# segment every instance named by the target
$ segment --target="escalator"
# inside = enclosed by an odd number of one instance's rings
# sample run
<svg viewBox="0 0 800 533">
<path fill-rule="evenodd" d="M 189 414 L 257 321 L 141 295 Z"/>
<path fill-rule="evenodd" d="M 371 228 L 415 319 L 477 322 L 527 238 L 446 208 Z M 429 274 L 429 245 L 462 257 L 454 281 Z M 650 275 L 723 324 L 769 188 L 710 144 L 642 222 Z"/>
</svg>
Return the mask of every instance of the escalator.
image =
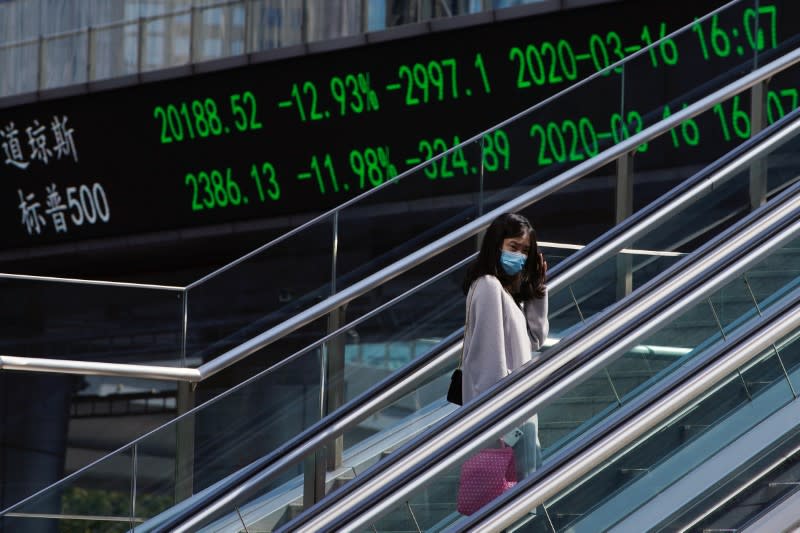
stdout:
<svg viewBox="0 0 800 533">
<path fill-rule="evenodd" d="M 280 472 L 290 465 L 295 465 L 295 473 L 299 470 L 302 457 L 313 450 L 312 444 L 298 439 L 290 442 L 283 452 L 289 455 L 280 461 L 276 455 L 252 465 L 239 475 L 237 480 L 231 479 L 229 487 L 245 481 L 252 484 L 249 488 L 236 491 L 236 502 L 223 499 L 222 505 L 217 497 L 215 513 L 225 514 L 224 508 L 236 507 L 236 515 L 242 514 L 227 525 L 214 525 L 223 529 L 236 528 L 239 520 L 245 521 L 246 527 L 264 528 L 268 530 L 283 523 L 302 509 L 300 501 L 311 496 L 303 492 L 303 477 L 281 477 Z M 688 214 L 700 204 L 711 210 L 717 204 L 712 198 L 722 198 L 726 204 L 734 195 L 726 186 L 747 188 L 748 180 L 744 178 L 754 163 L 783 160 L 779 154 L 794 152 L 792 127 L 780 133 L 776 130 L 767 131 L 760 149 L 750 153 L 735 163 L 732 159 L 723 160 L 703 177 L 712 179 L 703 183 L 701 189 L 709 193 L 684 204 L 687 200 L 680 194 L 693 190 L 688 186 L 681 187 L 672 198 L 672 203 L 665 201 L 656 209 L 648 210 L 636 223 L 647 228 L 643 235 L 638 235 L 639 242 L 668 235 L 667 239 L 677 239 L 680 243 L 684 238 L 664 229 L 672 227 L 675 220 L 686 220 Z M 426 394 L 438 399 L 439 405 L 431 404 L 435 409 L 421 408 L 416 415 L 394 426 L 376 439 L 351 448 L 341 464 L 332 469 L 326 479 L 326 491 L 337 487 L 357 476 L 384 454 L 411 438 L 421 425 L 429 425 L 454 409 L 443 403 L 441 397 L 447 373 L 440 370 L 435 390 L 431 393 L 418 385 L 411 400 L 419 402 Z M 687 346 L 675 346 L 673 342 L 643 342 L 616 363 L 615 373 L 625 377 L 613 386 L 617 396 L 635 388 L 660 369 L 668 366 L 692 349 Z M 615 254 L 609 260 L 591 261 L 582 266 L 591 273 L 578 277 L 578 282 L 568 285 L 562 284 L 560 274 L 564 272 L 554 268 L 551 290 L 555 297 L 562 288 L 575 301 L 590 302 L 578 289 L 581 281 L 593 291 L 599 287 L 614 286 L 617 278 L 615 268 L 613 276 L 603 270 L 602 265 L 617 265 L 619 256 Z M 312 429 L 308 436 L 317 436 L 317 445 L 338 432 L 347 434 L 348 417 L 357 417 L 352 411 L 330 421 L 333 427 L 319 426 Z M 184 515 L 199 516 L 195 506 L 189 505 L 183 509 L 177 508 L 142 527 L 164 530 L 174 528 L 176 516 Z M 353 403 L 361 408 L 370 401 L 376 402 L 364 409 L 370 413 L 361 416 L 372 416 L 384 400 L 375 400 L 374 395 L 385 391 L 387 384 L 383 383 Z M 620 233 L 609 235 L 584 251 L 575 254 L 575 258 L 596 255 L 601 248 L 631 228 L 618 228 Z M 666 263 L 661 269 L 655 268 L 652 256 L 646 256 L 633 269 L 640 273 L 648 266 L 659 272 L 677 260 L 674 256 L 658 257 Z M 779 285 L 785 281 L 781 276 L 767 276 L 769 282 L 760 284 L 756 290 L 760 295 L 775 290 L 775 284 Z M 223 484 L 198 497 L 198 501 L 214 501 L 213 492 L 222 491 Z M 713 332 L 714 328 L 705 320 L 700 322 L 699 334 Z M 557 419 L 568 410 L 562 405 L 550 415 L 552 419 Z M 788 175 L 783 162 L 773 167 L 775 173 Z M 697 235 L 698 231 L 687 223 L 684 235 Z M 458 352 L 456 347 L 447 354 L 452 364 Z M 585 419 L 572 421 L 573 428 L 585 423 Z M 581 314 L 581 303 L 572 308 L 576 315 Z M 589 408 L 599 412 L 603 407 L 596 403 Z M 194 530 L 199 524 L 192 521 L 187 530 Z M 565 398 L 567 404 L 574 404 L 574 398 Z M 591 396 L 581 390 L 577 397 Z M 540 414 L 540 419 L 547 419 L 545 411 Z M 625 247 L 624 242 L 616 242 L 621 249 Z M 649 280 L 642 274 L 638 281 Z M 606 395 L 612 395 L 606 384 Z M 245 492 L 258 497 L 243 496 Z M 597 297 L 595 291 L 587 294 Z M 681 204 L 684 209 L 676 209 Z"/>
<path fill-rule="evenodd" d="M 320 419 L 342 407 L 374 396 L 374 383 L 393 383 L 416 372 L 428 373 L 424 383 L 411 381 L 378 402 L 355 423 L 336 434 L 332 452 L 315 452 L 311 464 L 320 465 L 303 485 L 302 501 L 320 500 L 326 490 L 353 477 L 385 453 L 409 440 L 415 432 L 446 416 L 453 408 L 441 402 L 442 384 L 457 358 L 458 334 L 450 334 L 464 316 L 458 289 L 461 268 L 470 257 L 471 239 L 492 217 L 468 210 L 454 216 L 445 210 L 440 224 L 408 246 L 416 251 L 396 262 L 391 254 L 349 278 L 334 270 L 328 281 L 335 285 L 334 294 L 315 304 L 313 299 L 331 287 L 320 289 L 265 320 L 237 319 L 202 336 L 202 350 L 186 347 L 187 358 L 206 358 L 206 349 L 223 354 L 207 361 L 209 374 L 219 371 L 225 364 L 257 355 L 267 369 L 201 407 L 77 473 L 63 483 L 3 512 L 6 520 L 26 520 L 26 515 L 51 520 L 70 515 L 77 521 L 107 523 L 113 513 L 65 509 L 58 495 L 72 487 L 96 484 L 108 469 L 131 474 L 118 480 L 120 500 L 140 503 L 123 506 L 112 518 L 126 517 L 138 523 L 241 473 L 242 466 L 255 472 L 319 429 Z M 630 290 L 641 285 L 745 214 L 750 206 L 747 181 L 728 180 L 721 163 L 696 175 L 693 185 L 685 185 L 673 192 L 673 200 L 692 188 L 712 187 L 714 199 L 701 212 L 677 201 L 654 217 L 681 216 L 682 223 L 662 226 L 660 230 L 632 238 L 620 228 L 552 270 L 554 286 L 563 272 L 562 292 L 552 287 L 553 333 L 559 339 L 617 300 L 620 279 Z M 697 114 L 711 112 L 724 96 L 717 94 L 715 98 L 689 107 L 671 121 L 654 122 L 654 130 L 620 142 L 597 158 L 575 166 L 549 180 L 539 172 L 532 181 L 543 183 L 503 205 L 522 188 L 512 187 L 498 195 L 479 193 L 481 209 L 520 210 L 590 175 L 622 155 Z M 204 309 L 203 290 L 244 291 L 242 280 L 257 277 L 250 257 L 221 273 L 217 287 L 187 293 L 191 304 Z M 285 357 L 284 346 L 272 343 L 286 334 L 324 319 L 329 320 L 323 337 Z M 346 224 L 359 224 L 360 216 L 348 217 L 347 206 L 320 222 L 287 237 L 275 246 L 304 238 L 304 231 L 347 235 Z M 327 319 L 328 313 L 347 304 L 354 310 L 378 288 L 397 298 L 380 297 L 383 303 L 348 323 L 342 317 Z M 774 195 L 794 179 L 779 162 L 768 172 L 767 189 Z M 297 462 L 270 481 L 277 488 L 309 469 Z M 647 359 L 648 366 L 668 364 L 675 353 L 648 345 L 664 360 Z M 571 419 L 571 427 L 550 423 L 551 441 L 583 422 Z M 368 205 L 352 204 L 353 208 L 368 211 L 383 202 L 378 191 Z M 290 520 L 297 497 L 278 511 L 281 520 Z M 480 164 L 485 156 L 477 149 L 465 158 Z M 737 92 L 759 82 L 756 78 L 742 81 Z M 370 336 L 352 343 L 353 335 L 366 330 Z M 154 459 L 164 459 L 164 442 L 167 450 L 164 470 Z M 320 359 L 339 364 L 321 369 Z M 407 292 L 390 285 L 395 278 Z M 270 364 L 279 353 L 282 361 L 278 366 Z M 483 145 L 483 138 L 476 138 L 470 146 Z M 399 278 L 409 272 L 414 283 Z M 792 66 L 792 58 L 779 68 Z M 406 374 L 392 372 L 400 366 Z M 267 400 L 265 389 L 275 396 Z"/>
<path fill-rule="evenodd" d="M 627 409 L 626 422 L 604 432 L 605 436 L 582 450 L 576 472 L 588 466 L 586 475 L 578 475 L 569 483 L 563 465 L 521 488 L 522 497 L 495 504 L 477 516 L 452 525 L 454 531 L 509 527 L 509 531 L 698 531 L 787 530 L 800 519 L 798 512 L 787 507 L 776 519 L 769 516 L 797 492 L 796 454 L 800 424 L 800 405 L 796 400 L 798 320 L 797 307 L 797 282 L 788 285 L 776 302 L 731 339 L 727 349 L 705 356 L 706 361 L 666 387 L 656 387 L 645 394 L 651 398 Z M 542 499 L 540 490 L 557 478 L 563 488 Z M 527 497 L 545 502 L 536 504 L 520 501 Z"/>
<path fill-rule="evenodd" d="M 657 511 L 670 514 L 679 495 L 689 501 L 697 493 L 687 489 L 688 478 L 713 487 L 724 472 L 713 455 L 724 450 L 750 430 L 795 399 L 790 377 L 796 366 L 793 340 L 798 324 L 785 319 L 796 317 L 800 246 L 800 187 L 794 185 L 762 221 L 738 225 L 736 234 L 723 235 L 721 250 L 701 250 L 706 257 L 693 265 L 690 256 L 659 277 L 653 293 L 627 303 L 628 323 L 603 313 L 604 324 L 587 340 L 579 334 L 562 340 L 550 362 L 525 367 L 441 424 L 437 424 L 281 529 L 288 531 L 353 530 L 404 531 L 474 528 L 478 531 L 511 526 L 519 518 L 529 531 L 606 530 L 630 513 L 620 531 L 643 531 L 653 526 Z M 574 394 L 595 400 L 596 414 L 589 415 L 581 426 L 546 450 L 542 467 L 483 510 L 467 519 L 455 512 L 459 468 L 465 459 L 483 446 L 494 447 L 498 439 L 542 409 Z M 630 384 L 630 367 L 618 364 L 625 356 L 647 354 L 642 348 L 668 340 L 665 345 L 690 348 L 660 369 L 653 369 L 645 383 Z M 540 376 L 560 358 L 569 358 L 569 371 L 549 380 Z M 750 443 L 740 446 L 752 456 L 725 457 L 728 465 L 748 464 L 760 449 Z M 683 385 L 716 365 L 716 357 L 722 361 L 713 381 Z M 616 446 L 634 445 L 617 459 L 603 436 L 613 428 Z M 646 409 L 671 401 L 676 405 L 661 419 Z M 777 437 L 758 425 L 755 436 L 777 438 L 793 427 L 782 421 Z M 766 323 L 782 327 L 776 335 L 753 333 Z M 724 359 L 728 353 L 739 353 L 739 359 Z M 746 231 L 760 225 L 757 235 Z M 671 489 L 672 499 L 663 500 Z M 608 398 L 611 389 L 619 394 Z"/>
</svg>

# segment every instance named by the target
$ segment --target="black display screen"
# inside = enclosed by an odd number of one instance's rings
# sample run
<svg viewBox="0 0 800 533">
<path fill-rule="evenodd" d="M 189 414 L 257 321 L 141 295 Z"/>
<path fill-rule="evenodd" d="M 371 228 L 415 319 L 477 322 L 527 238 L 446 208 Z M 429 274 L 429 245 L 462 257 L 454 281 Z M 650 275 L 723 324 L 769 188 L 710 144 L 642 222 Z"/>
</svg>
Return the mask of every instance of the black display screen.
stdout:
<svg viewBox="0 0 800 533">
<path fill-rule="evenodd" d="M 418 35 L 99 92 L 0 109 L 0 230 L 4 249 L 324 211 L 372 187 L 557 92 L 720 6 L 720 0 L 677 0 L 666 2 L 626 1 Z M 482 170 L 488 187 L 498 189 L 554 165 L 575 163 L 597 153 L 603 146 L 631 134 L 680 108 L 680 98 L 698 89 L 698 81 L 752 67 L 754 51 L 776 54 L 793 35 L 800 11 L 797 1 L 743 2 L 641 57 L 633 65 L 592 82 L 591 91 L 580 92 L 506 130 L 497 130 L 485 140 L 482 162 L 457 152 L 414 177 L 420 188 L 403 187 L 403 195 L 446 195 L 466 190 Z M 668 165 L 675 151 L 724 153 L 726 144 L 750 135 L 749 104 L 745 95 L 641 148 L 643 166 Z M 773 121 L 798 106 L 797 83 L 786 77 L 768 91 L 768 120 Z"/>
</svg>

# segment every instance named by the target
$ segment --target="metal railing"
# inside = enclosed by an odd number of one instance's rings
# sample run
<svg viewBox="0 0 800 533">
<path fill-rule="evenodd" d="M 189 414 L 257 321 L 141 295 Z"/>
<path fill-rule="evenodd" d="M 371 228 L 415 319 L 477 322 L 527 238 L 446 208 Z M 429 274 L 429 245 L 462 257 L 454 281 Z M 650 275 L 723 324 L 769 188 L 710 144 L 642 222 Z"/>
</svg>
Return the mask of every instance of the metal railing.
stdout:
<svg viewBox="0 0 800 533">
<path fill-rule="evenodd" d="M 361 283 L 350 288 L 350 293 L 338 295 L 340 300 L 328 299 L 295 317 L 302 319 L 283 324 L 280 330 L 272 329 L 246 343 L 231 349 L 222 355 L 226 359 L 211 361 L 197 369 L 188 368 L 178 369 L 171 367 L 163 373 L 158 372 L 161 367 L 107 363 L 103 365 L 85 366 L 82 361 L 49 360 L 30 358 L 0 359 L 0 368 L 48 372 L 80 373 L 84 371 L 89 375 L 109 375 L 132 376 L 143 370 L 146 378 L 198 382 L 291 332 L 375 287 Z M 495 126 L 405 171 L 393 179 L 363 193 L 316 217 L 187 286 L 187 290 L 199 286 L 272 247 L 286 241 L 312 227 L 333 219 L 335 223 L 340 212 L 415 174 L 428 165 L 435 165 L 441 159 L 449 157 L 490 133 L 521 118 L 532 114 L 562 97 L 613 71 L 626 63 L 646 54 L 652 49 L 683 32 L 689 31 L 690 24 L 667 35 L 646 47 L 538 103 Z M 600 164 L 582 164 L 560 178 L 553 179 L 523 197 L 531 200 L 519 206 L 528 205 L 576 181 L 603 165 L 634 151 L 637 147 L 634 141 L 648 136 L 662 134 L 706 109 L 692 105 L 673 115 L 662 123 L 665 127 L 660 130 L 648 129 L 618 145 L 619 152 L 604 152 L 591 159 Z M 373 275 L 369 279 L 381 283 L 411 269 L 419 263 L 399 262 Z M 696 21 L 701 22 L 742 1 L 733 0 Z M 183 336 L 185 341 L 187 326 L 187 298 L 183 297 Z M 477 234 L 482 228 L 471 224 L 469 230 Z M 742 84 L 730 94 L 746 89 L 750 85 Z M 791 64 L 788 63 L 767 74 L 772 75 Z M 332 304 L 318 314 L 310 313 L 319 311 L 326 302 Z M 766 74 L 752 83 L 762 82 L 768 78 Z M 435 245 L 449 245 L 442 238 Z M 482 220 L 487 226 L 489 218 L 483 216 Z M 461 240 L 468 239 L 468 235 L 456 237 Z M 357 286 L 361 293 L 352 292 Z M 449 244 L 458 244 L 458 239 Z"/>
<path fill-rule="evenodd" d="M 604 366 L 656 325 L 686 309 L 699 299 L 727 283 L 736 275 L 797 235 L 800 228 L 798 200 L 800 187 L 796 184 L 776 199 L 778 205 L 770 209 L 761 209 L 732 227 L 689 257 L 693 259 L 676 264 L 643 287 L 638 298 L 595 316 L 591 335 L 577 334 L 562 341 L 542 364 L 525 367 L 488 390 L 477 399 L 456 412 L 445 421 L 435 424 L 350 483 L 325 498 L 311 510 L 285 525 L 293 531 L 350 530 L 365 527 L 399 500 L 475 451 L 480 444 L 505 432 L 524 415 L 530 415 Z M 587 463 L 594 455 L 590 453 L 581 456 Z M 538 492 L 535 500 L 526 512 L 540 502 Z M 571 463 L 566 470 L 572 472 Z"/>
<path fill-rule="evenodd" d="M 459 329 L 443 340 L 431 351 L 407 365 L 314 425 L 291 439 L 278 449 L 234 474 L 218 485 L 215 491 L 203 494 L 201 498 L 215 498 L 218 494 L 249 479 L 262 481 L 282 471 L 293 460 L 336 437 L 409 392 L 421 382 L 426 382 L 442 372 L 458 356 L 461 344 Z M 609 249 L 633 242 L 691 198 L 701 197 L 705 191 L 719 186 L 724 179 L 723 174 L 745 167 L 754 159 L 800 127 L 800 121 L 792 120 L 800 116 L 800 111 L 796 111 L 783 122 L 763 131 L 727 156 L 703 170 L 674 191 L 626 220 L 552 269 L 549 285 L 552 294 L 568 286 L 564 274 L 593 269 L 606 258 Z M 219 395 L 202 406 L 197 407 L 134 441 L 129 444 L 134 445 L 171 424 L 176 424 L 195 415 L 197 411 L 236 393 L 250 382 L 277 368 L 271 367 Z M 342 327 L 319 341 L 284 359 L 277 367 L 287 364 L 323 343 L 330 337 L 355 326 L 416 290 L 415 288 Z M 474 258 L 473 254 L 418 286 L 424 286 L 455 271 Z M 58 483 L 68 482 L 93 468 L 93 462 Z M 562 246 L 555 243 L 539 243 L 543 245 Z M 192 509 L 198 504 L 194 500 Z M 36 497 L 48 488 L 30 498 Z"/>
<path fill-rule="evenodd" d="M 196 368 L 183 368 L 31 358 L 15 358 L 0 355 L 0 368 L 44 372 L 80 373 L 90 375 L 136 376 L 157 379 L 199 382 L 217 373 L 281 338 L 322 317 L 460 243 L 478 234 L 502 213 L 521 210 L 581 179 L 585 176 L 635 151 L 639 145 L 668 132 L 683 122 L 711 109 L 719 103 L 759 84 L 800 62 L 800 49 L 795 49 L 675 113 L 668 118 L 648 127 L 563 173 L 466 224 L 459 229 L 438 239 L 293 316 L 287 320 L 268 329 Z M 392 184 L 388 182 L 349 201 L 283 236 L 279 240 L 284 240 L 321 218 L 335 214 L 358 200 Z M 448 155 L 457 149 L 481 138 L 484 132 L 414 168 L 407 170 L 409 174 L 430 163 Z M 488 130 L 492 131 L 532 111 L 544 102 Z M 606 256 L 611 253 L 610 248 L 602 252 Z M 616 68 L 616 63 L 607 68 Z M 231 268 L 236 262 L 224 268 Z"/>
<path fill-rule="evenodd" d="M 330 6 L 328 2 L 305 0 L 277 6 L 263 0 L 227 0 L 206 5 L 198 5 L 165 13 L 88 26 L 46 35 L 0 44 L 0 67 L 5 63 L 6 70 L 17 72 L 16 76 L 5 77 L 0 82 L 0 97 L 117 77 L 218 59 L 380 30 L 392 25 L 416 23 L 427 20 L 492 10 L 495 3 L 489 0 L 451 4 L 442 0 L 412 0 L 399 4 L 396 12 L 384 14 L 382 23 L 372 14 L 380 4 L 391 7 L 385 0 L 359 0 L 352 2 L 346 16 L 333 21 L 326 11 Z M 541 3 L 543 0 L 525 0 L 514 4 Z M 213 39 L 214 47 L 203 45 Z M 513 3 L 499 2 L 500 7 Z"/>
<path fill-rule="evenodd" d="M 335 411 L 323 420 L 292 439 L 279 449 L 254 462 L 217 485 L 213 491 L 207 491 L 181 513 L 172 517 L 169 526 L 178 525 L 181 516 L 199 518 L 222 508 L 231 501 L 231 495 L 225 493 L 238 485 L 241 489 L 235 493 L 238 498 L 246 487 L 257 487 L 264 484 L 309 453 L 352 428 L 369 416 L 395 401 L 415 388 L 441 374 L 444 368 L 453 364 L 461 349 L 461 330 L 459 329 L 422 358 L 418 359 Z M 771 134 L 765 142 L 762 138 L 753 139 L 749 147 L 742 147 L 735 156 L 728 157 L 706 169 L 693 179 L 687 180 L 692 186 L 681 187 L 665 201 L 659 202 L 633 217 L 555 267 L 548 285 L 552 294 L 564 289 L 574 278 L 576 271 L 591 271 L 607 258 L 609 246 L 618 248 L 626 242 L 632 242 L 687 203 L 689 198 L 702 197 L 705 192 L 719 186 L 725 179 L 724 174 L 732 174 L 745 167 L 755 158 L 800 128 L 800 121 L 796 121 L 779 132 L 767 131 L 761 138 Z M 459 264 L 475 258 L 474 253 Z M 752 144 L 757 142 L 761 144 L 753 149 Z M 796 112 L 794 117 L 800 117 L 800 112 Z M 206 505 L 205 511 L 198 511 Z"/>
<path fill-rule="evenodd" d="M 762 132 L 721 160 L 712 164 L 686 183 L 647 208 L 639 212 L 554 268 L 550 291 L 556 292 L 567 285 L 568 278 L 562 278 L 562 274 L 591 268 L 607 258 L 611 249 L 624 250 L 623 246 L 634 241 L 644 232 L 686 203 L 689 198 L 700 196 L 720 185 L 725 178 L 724 174 L 729 174 L 746 167 L 755 158 L 795 131 L 800 125 L 796 119 L 800 114 L 798 110 L 783 121 Z M 448 342 L 447 338 L 436 349 L 395 374 L 379 385 L 380 395 L 360 396 L 355 410 L 349 409 L 339 410 L 325 421 L 328 426 L 323 430 L 317 426 L 312 427 L 314 439 L 306 444 L 312 447 L 355 424 L 375 410 L 393 401 L 408 389 L 409 383 L 427 379 L 454 359 L 457 354 L 460 340 L 456 331 Z M 280 455 L 278 450 L 241 473 L 246 476 L 264 465 L 275 461 Z M 303 443 L 310 435 L 305 431 L 287 444 L 295 444 L 294 449 L 307 449 Z M 325 341 L 327 337 L 287 359 L 293 359 Z M 358 319 L 330 335 L 336 334 L 358 323 Z M 459 268 L 474 256 L 470 256 L 452 267 Z M 233 393 L 245 383 L 228 391 L 215 400 L 222 398 L 227 394 Z M 270 368 L 251 379 L 256 379 L 262 374 L 274 370 Z M 182 416 L 190 416 L 200 407 Z M 627 251 L 638 254 L 637 249 Z M 662 130 L 670 129 L 668 124 Z M 630 146 L 637 146 L 635 140 Z"/>
</svg>

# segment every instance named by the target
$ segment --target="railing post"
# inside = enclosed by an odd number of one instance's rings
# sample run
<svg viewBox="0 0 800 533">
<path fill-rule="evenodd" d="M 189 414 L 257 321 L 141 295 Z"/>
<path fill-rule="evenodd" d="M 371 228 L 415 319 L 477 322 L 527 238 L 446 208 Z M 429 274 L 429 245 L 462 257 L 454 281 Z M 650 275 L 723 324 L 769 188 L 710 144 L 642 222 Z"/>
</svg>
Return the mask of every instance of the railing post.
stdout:
<svg viewBox="0 0 800 533">
<path fill-rule="evenodd" d="M 767 163 L 766 158 L 761 157 L 752 162 L 749 173 L 750 175 L 750 204 L 751 210 L 755 210 L 766 202 L 767 188 Z M 766 110 L 767 80 L 755 84 L 751 89 L 751 137 L 755 135 L 766 127 L 767 123 Z"/>
<path fill-rule="evenodd" d="M 222 54 L 223 57 L 227 57 L 231 56 L 233 47 L 234 34 L 233 30 L 234 26 L 233 21 L 233 8 L 231 3 L 225 5 L 222 18 L 223 24 L 221 40 L 223 41 Z"/>
<path fill-rule="evenodd" d="M 190 9 L 189 39 L 189 64 L 193 64 L 195 61 L 195 15 L 196 7 L 193 5 Z"/>
<path fill-rule="evenodd" d="M 308 0 L 302 0 L 301 8 L 302 10 L 301 17 L 302 15 L 302 22 L 301 33 L 302 43 L 304 44 L 309 42 L 309 20 L 308 5 Z"/>
<path fill-rule="evenodd" d="M 616 192 L 615 199 L 615 224 L 619 224 L 633 213 L 633 152 L 629 152 L 617 160 Z M 617 254 L 617 297 L 621 298 L 632 292 L 632 257 L 628 254 Z"/>
<path fill-rule="evenodd" d="M 175 487 L 175 503 L 180 502 L 193 496 L 193 477 L 195 446 L 195 416 L 189 416 L 178 421 L 176 429 Z M 182 381 L 177 383 L 177 416 L 181 416 L 192 409 L 195 405 L 195 384 Z"/>
<path fill-rule="evenodd" d="M 139 17 L 137 23 L 137 35 L 138 39 L 137 44 L 137 74 L 141 73 L 143 69 L 144 59 L 143 60 L 144 48 L 144 21 L 142 17 Z"/>
<path fill-rule="evenodd" d="M 251 44 L 252 34 L 251 26 L 252 22 L 252 0 L 244 0 L 244 53 L 247 54 L 251 52 L 252 50 Z"/>
<path fill-rule="evenodd" d="M 131 450 L 131 468 L 130 491 L 130 508 L 129 523 L 132 531 L 133 531 L 136 523 L 136 499 L 138 487 L 137 483 L 138 467 L 138 444 L 134 444 Z"/>
<path fill-rule="evenodd" d="M 478 217 L 483 216 L 484 212 L 484 189 L 485 183 L 484 179 L 485 175 L 485 154 L 486 136 L 482 136 L 480 142 L 480 150 L 479 185 L 478 213 L 477 214 Z M 481 239 L 479 238 L 477 242 L 478 250 L 480 247 Z"/>
<path fill-rule="evenodd" d="M 344 352 L 345 342 L 344 335 L 339 335 L 324 344 L 321 348 L 321 374 L 322 386 L 320 390 L 320 414 L 321 418 L 326 416 L 341 406 L 344 402 Z M 327 473 L 340 467 L 342 463 L 343 445 L 343 436 L 340 435 L 327 445 L 316 450 L 304 460 L 304 470 L 303 508 L 307 509 L 326 495 L 326 481 Z M 337 330 L 345 323 L 346 305 L 331 312 L 328 317 L 327 328 L 327 334 Z"/>
<path fill-rule="evenodd" d="M 485 183 L 484 179 L 485 175 L 485 154 L 486 136 L 482 136 L 480 140 L 480 158 L 478 196 L 478 210 L 476 218 L 483 216 L 485 207 L 484 204 Z M 481 247 L 486 231 L 482 230 L 474 236 L 475 252 L 480 252 Z"/>
<path fill-rule="evenodd" d="M 343 333 L 327 341 L 327 357 L 326 380 L 327 384 L 326 399 L 324 415 L 328 415 L 343 405 L 345 390 L 344 374 L 345 368 L 345 337 Z M 343 444 L 343 436 L 339 435 L 327 448 L 327 470 L 332 471 L 339 468 L 342 464 Z M 329 334 L 337 330 L 346 322 L 346 305 L 335 310 L 328 315 L 327 333 Z"/>
<path fill-rule="evenodd" d="M 316 450 L 304 459 L 304 479 L 303 502 L 303 510 L 308 509 L 325 496 L 325 476 L 326 470 L 325 466 L 326 460 L 325 448 Z"/>
<path fill-rule="evenodd" d="M 619 223 L 623 221 L 633 213 L 633 152 L 629 152 L 617 159 L 616 168 L 617 166 L 615 205 L 615 223 Z"/>
<path fill-rule="evenodd" d="M 189 311 L 188 304 L 189 292 L 187 289 L 183 289 L 177 294 L 181 305 L 181 314 L 180 318 L 181 322 L 181 330 L 179 333 L 179 340 L 180 344 L 179 349 L 181 366 L 187 367 L 188 322 L 189 318 Z"/>
<path fill-rule="evenodd" d="M 86 68 L 86 82 L 88 83 L 92 81 L 92 69 L 94 60 L 93 55 L 93 30 L 90 25 L 87 29 L 87 52 L 86 59 L 87 63 Z"/>
<path fill-rule="evenodd" d="M 37 90 L 42 90 L 44 82 L 45 55 L 44 46 L 44 36 L 40 34 L 39 38 L 38 49 L 38 55 L 37 62 L 38 60 L 37 82 L 36 84 Z"/>
<path fill-rule="evenodd" d="M 361 25 L 360 32 L 365 33 L 369 31 L 369 0 L 361 0 L 361 6 L 360 21 Z"/>
</svg>

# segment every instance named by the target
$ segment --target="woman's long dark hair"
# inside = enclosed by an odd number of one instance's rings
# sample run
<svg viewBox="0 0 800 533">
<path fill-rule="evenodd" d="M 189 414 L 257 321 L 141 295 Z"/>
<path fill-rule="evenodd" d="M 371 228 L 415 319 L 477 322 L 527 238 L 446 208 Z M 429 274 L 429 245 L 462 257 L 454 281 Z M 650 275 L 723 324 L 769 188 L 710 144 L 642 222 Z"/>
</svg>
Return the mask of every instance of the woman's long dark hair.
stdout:
<svg viewBox="0 0 800 533">
<path fill-rule="evenodd" d="M 468 268 L 463 287 L 465 294 L 476 279 L 485 275 L 492 275 L 498 278 L 503 286 L 517 286 L 515 282 L 519 276 L 519 290 L 513 295 L 516 301 L 526 301 L 534 298 L 543 298 L 545 289 L 545 273 L 541 271 L 538 256 L 539 255 L 536 234 L 529 221 L 524 216 L 514 213 L 505 213 L 494 220 L 487 229 L 477 259 Z M 528 254 L 528 258 L 521 272 L 513 276 L 507 275 L 500 265 L 501 250 L 504 239 L 515 237 L 523 237 L 530 233 L 531 247 Z"/>
</svg>

